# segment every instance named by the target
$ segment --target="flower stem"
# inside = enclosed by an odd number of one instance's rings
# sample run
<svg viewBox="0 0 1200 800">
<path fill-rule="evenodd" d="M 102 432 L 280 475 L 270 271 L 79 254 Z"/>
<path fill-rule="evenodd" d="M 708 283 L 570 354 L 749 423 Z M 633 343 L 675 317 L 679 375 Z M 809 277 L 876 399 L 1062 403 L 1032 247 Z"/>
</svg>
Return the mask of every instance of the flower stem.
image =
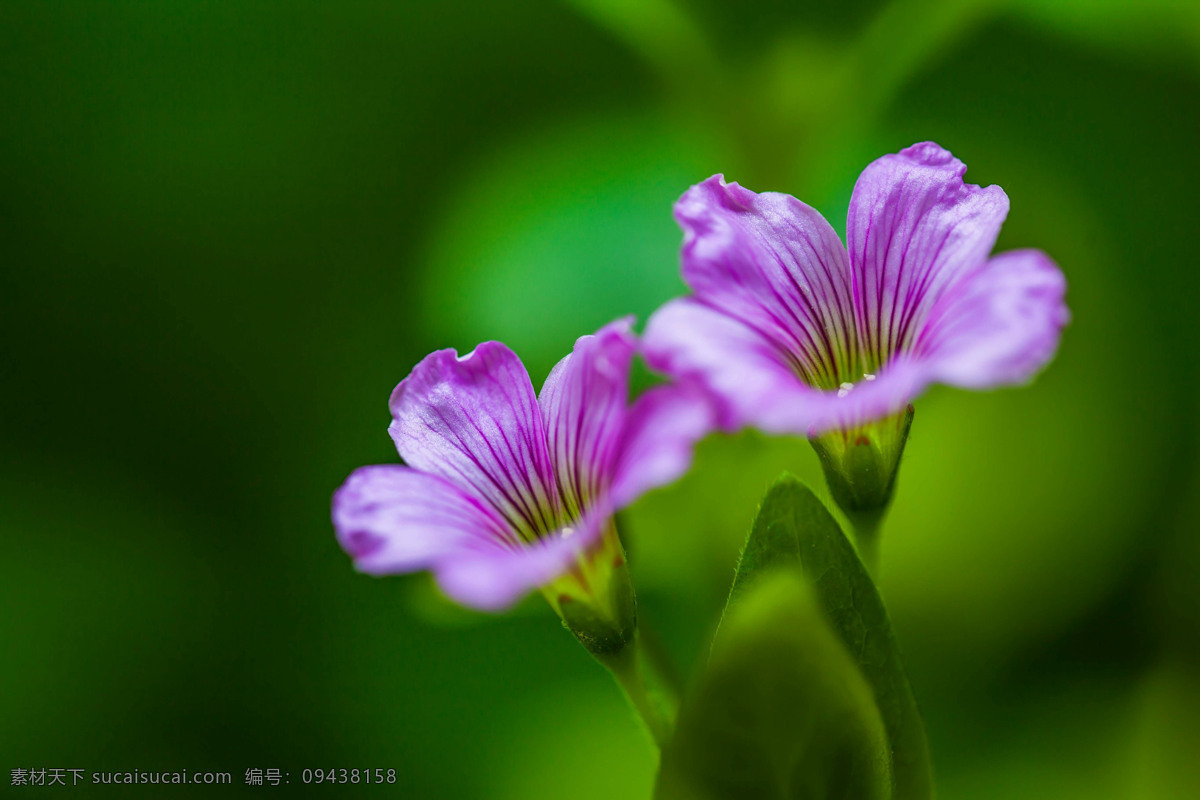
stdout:
<svg viewBox="0 0 1200 800">
<path fill-rule="evenodd" d="M 663 644 L 661 639 L 643 618 L 639 625 L 638 642 L 643 664 L 650 674 L 650 682 L 660 692 L 673 719 L 684 694 L 684 681 L 681 673 Z"/>
<path fill-rule="evenodd" d="M 660 750 L 667 744 L 671 737 L 673 729 L 673 722 L 668 714 L 648 689 L 639 658 L 639 642 L 636 640 L 619 653 L 599 659 L 609 669 Z"/>
<path fill-rule="evenodd" d="M 886 506 L 876 510 L 865 512 L 846 513 L 854 528 L 855 540 L 859 556 L 865 567 L 874 579 L 878 579 L 879 557 L 879 546 L 880 532 L 886 512 Z"/>
</svg>

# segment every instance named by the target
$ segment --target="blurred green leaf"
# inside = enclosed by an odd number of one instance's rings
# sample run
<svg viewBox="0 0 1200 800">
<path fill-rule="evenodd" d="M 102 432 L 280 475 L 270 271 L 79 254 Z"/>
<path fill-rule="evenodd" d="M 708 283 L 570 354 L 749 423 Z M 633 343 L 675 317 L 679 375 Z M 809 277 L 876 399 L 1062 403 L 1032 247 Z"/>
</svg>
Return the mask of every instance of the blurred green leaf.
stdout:
<svg viewBox="0 0 1200 800">
<path fill-rule="evenodd" d="M 696 85 L 706 81 L 710 83 L 718 77 L 720 68 L 702 30 L 689 16 L 688 9 L 672 0 L 566 0 L 567 5 L 572 6 L 621 39 L 653 65 L 660 75 L 676 84 Z"/>
<path fill-rule="evenodd" d="M 680 232 L 670 213 L 671 205 L 687 186 L 711 174 L 713 160 L 699 137 L 682 138 L 668 128 L 662 117 L 586 117 L 538 130 L 529 139 L 512 142 L 471 166 L 463 182 L 450 193 L 450 203 L 432 230 L 425 280 L 418 288 L 419 326 L 432 346 L 456 346 L 462 353 L 487 339 L 501 339 L 520 354 L 536 385 L 582 334 L 630 312 L 643 320 L 659 305 L 684 291 L 677 264 Z M 398 286 L 397 303 L 412 304 L 413 285 Z"/>
<path fill-rule="evenodd" d="M 1124 0 L 1011 0 L 1007 5 L 1024 19 L 1061 35 L 1095 45 L 1141 54 L 1150 59 L 1168 59 L 1181 56 L 1197 59 L 1200 55 L 1200 5 L 1186 0 L 1145 0 L 1135 3 Z"/>
<path fill-rule="evenodd" d="M 1145 678 L 1139 690 L 1131 728 L 1130 762 L 1136 798 L 1148 800 L 1179 797 L 1200 797 L 1200 763 L 1195 756 L 1197 743 L 1200 739 L 1200 681 L 1194 664 L 1173 658 L 1168 659 Z"/>
<path fill-rule="evenodd" d="M 765 571 L 798 563 L 814 585 L 818 605 L 872 687 L 892 747 L 893 787 L 896 798 L 927 798 L 933 796 L 931 770 L 925 730 L 887 614 L 874 583 L 833 517 L 808 487 L 786 472 L 772 487 L 764 499 L 739 562 L 727 609 L 735 608 Z"/>
<path fill-rule="evenodd" d="M 579 646 L 560 630 L 554 632 L 568 653 L 589 668 L 579 674 L 529 690 L 496 697 L 488 715 L 482 715 L 472 737 L 480 740 L 486 751 L 480 762 L 463 766 L 464 771 L 478 771 L 483 792 L 468 796 L 493 800 L 530 800 L 538 798 L 569 798 L 573 800 L 650 800 L 658 763 L 657 751 L 650 747 L 645 733 L 614 680 L 586 658 L 579 658 Z"/>
<path fill-rule="evenodd" d="M 880 800 L 891 797 L 886 733 L 870 689 L 848 653 L 823 618 L 812 592 L 796 570 L 783 570 L 758 582 L 732 610 L 718 634 L 708 668 L 680 710 L 675 738 L 664 752 L 656 794 L 658 800 L 681 800 L 685 798 L 804 798 L 812 800 Z"/>
</svg>

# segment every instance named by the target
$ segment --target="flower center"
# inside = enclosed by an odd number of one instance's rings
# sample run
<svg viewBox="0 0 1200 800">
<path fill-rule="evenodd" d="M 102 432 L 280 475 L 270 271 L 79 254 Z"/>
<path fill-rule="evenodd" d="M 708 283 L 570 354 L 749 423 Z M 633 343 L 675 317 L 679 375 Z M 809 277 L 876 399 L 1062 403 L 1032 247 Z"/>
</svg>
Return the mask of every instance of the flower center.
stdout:
<svg viewBox="0 0 1200 800">
<path fill-rule="evenodd" d="M 826 391 L 836 391 L 839 397 L 846 397 L 861 381 L 874 381 L 891 354 L 876 354 L 870 347 L 864 347 L 856 327 L 842 323 L 814 330 L 806 328 L 801 332 L 791 331 L 777 339 L 792 371 L 807 385 Z"/>
<path fill-rule="evenodd" d="M 837 396 L 841 398 L 848 396 L 855 387 L 856 384 L 851 382 L 844 382 L 839 385 L 837 392 Z M 869 373 L 864 373 L 861 378 L 865 381 L 873 381 L 876 379 L 876 375 Z"/>
</svg>

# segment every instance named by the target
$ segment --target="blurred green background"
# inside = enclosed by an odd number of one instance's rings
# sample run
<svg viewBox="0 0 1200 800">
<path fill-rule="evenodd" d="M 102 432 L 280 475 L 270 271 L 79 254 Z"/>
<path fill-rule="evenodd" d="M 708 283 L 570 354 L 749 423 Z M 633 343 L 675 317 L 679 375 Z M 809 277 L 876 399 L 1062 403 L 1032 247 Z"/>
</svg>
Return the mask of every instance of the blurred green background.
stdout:
<svg viewBox="0 0 1200 800">
<path fill-rule="evenodd" d="M 967 162 L 970 182 L 1003 185 L 1013 205 L 998 247 L 1042 247 L 1065 269 L 1073 317 L 1057 360 L 1030 388 L 981 394 L 937 388 L 921 398 L 883 551 L 883 587 L 925 711 L 943 798 L 1183 798 L 1200 796 L 1200 329 L 1200 155 L 1200 6 L 1193 2 L 1069 2 L 590 0 L 494 3 L 453 0 L 435 3 L 6 2 L 0 5 L 0 453 L 0 768 L 57 768 L 233 771 L 236 787 L 191 793 L 237 795 L 247 767 L 288 769 L 296 793 L 302 768 L 396 768 L 405 798 L 649 797 L 655 758 L 614 685 L 537 598 L 498 619 L 451 608 L 424 577 L 377 580 L 354 573 L 327 520 L 330 494 L 354 467 L 397 459 L 386 434 L 388 392 L 428 350 L 500 338 L 522 353 L 536 385 L 578 335 L 624 313 L 646 314 L 682 289 L 671 203 L 691 184 L 719 171 L 757 190 L 785 190 L 820 208 L 840 231 L 854 178 L 872 158 L 932 138 Z M 744 436 L 706 441 L 693 474 L 632 507 L 625 522 L 643 615 L 689 671 L 703 652 L 759 496 L 784 467 L 820 484 L 816 456 L 803 441 Z"/>
</svg>

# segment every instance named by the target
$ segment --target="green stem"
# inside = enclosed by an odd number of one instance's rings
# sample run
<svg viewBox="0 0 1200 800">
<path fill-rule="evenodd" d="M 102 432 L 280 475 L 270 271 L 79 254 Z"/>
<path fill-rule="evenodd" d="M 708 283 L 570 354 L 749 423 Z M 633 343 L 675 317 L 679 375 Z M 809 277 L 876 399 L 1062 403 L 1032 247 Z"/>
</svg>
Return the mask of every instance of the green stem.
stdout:
<svg viewBox="0 0 1200 800">
<path fill-rule="evenodd" d="M 669 717 L 651 695 L 647 687 L 638 655 L 638 644 L 637 639 L 619 653 L 600 660 L 610 671 L 625 693 L 631 704 L 660 750 L 666 745 L 672 736 L 673 725 Z"/>
<path fill-rule="evenodd" d="M 684 683 L 682 675 L 654 629 L 648 626 L 644 618 L 639 622 L 638 641 L 644 666 L 650 674 L 650 682 L 662 695 L 670 711 L 670 715 L 673 719 L 684 694 Z"/>
<path fill-rule="evenodd" d="M 883 520 L 886 514 L 886 506 L 877 510 L 868 512 L 846 512 L 853 525 L 857 549 L 861 560 L 874 580 L 878 578 L 880 533 Z"/>
</svg>

